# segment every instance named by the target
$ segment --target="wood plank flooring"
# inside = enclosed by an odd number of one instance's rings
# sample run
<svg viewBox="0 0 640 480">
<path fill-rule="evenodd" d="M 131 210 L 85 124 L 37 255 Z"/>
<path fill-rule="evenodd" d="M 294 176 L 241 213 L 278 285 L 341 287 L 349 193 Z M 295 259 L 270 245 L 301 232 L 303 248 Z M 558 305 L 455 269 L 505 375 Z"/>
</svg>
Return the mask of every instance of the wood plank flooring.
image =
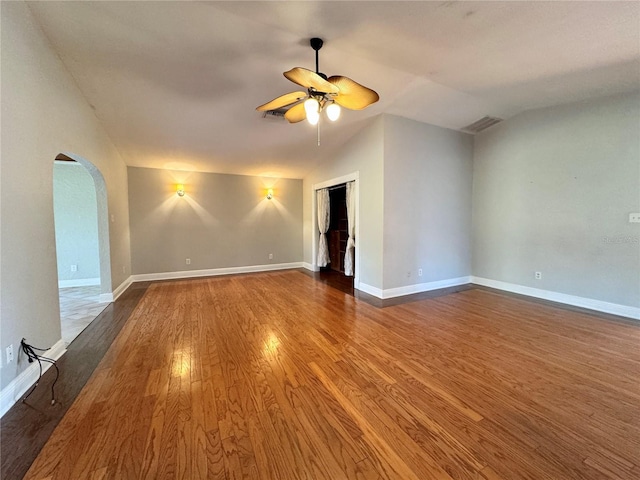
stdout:
<svg viewBox="0 0 640 480">
<path fill-rule="evenodd" d="M 126 322 L 147 288 L 146 281 L 130 286 L 120 298 L 105 308 L 91 324 L 82 331 L 79 336 L 67 346 L 67 351 L 57 362 L 60 369 L 60 376 L 55 388 L 56 398 L 56 405 L 50 406 L 50 387 L 55 377 L 55 369 L 51 368 L 45 373 L 38 387 L 29 398 L 26 403 L 18 402 L 3 416 L 0 425 L 0 478 L 8 480 L 21 479 L 24 475 L 60 421 L 74 402 L 99 363 Z"/>
<path fill-rule="evenodd" d="M 639 409 L 640 327 L 630 322 L 616 322 L 477 288 L 381 309 L 322 284 L 297 271 L 152 283 L 100 364 L 27 473 L 26 479 L 279 479 L 534 479 L 635 479 L 639 477 L 640 427 Z"/>
</svg>

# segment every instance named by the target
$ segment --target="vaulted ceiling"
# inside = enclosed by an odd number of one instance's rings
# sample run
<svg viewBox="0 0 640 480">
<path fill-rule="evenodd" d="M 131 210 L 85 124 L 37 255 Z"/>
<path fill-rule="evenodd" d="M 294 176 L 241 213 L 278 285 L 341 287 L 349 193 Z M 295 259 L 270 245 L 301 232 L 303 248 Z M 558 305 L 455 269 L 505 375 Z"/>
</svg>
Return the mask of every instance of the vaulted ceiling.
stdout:
<svg viewBox="0 0 640 480">
<path fill-rule="evenodd" d="M 486 115 L 508 118 L 524 110 L 640 89 L 640 2 L 331 2 L 28 2 L 32 12 L 128 165 L 138 166 L 301 178 L 323 159 L 328 157 L 375 115 L 389 113 L 457 130 Z M 279 95 L 298 89 L 281 74 L 296 65 L 314 70 L 314 54 L 307 42 L 316 35 L 326 40 L 320 55 L 320 70 L 329 75 L 345 75 L 379 92 L 381 101 L 362 111 L 345 111 L 337 124 L 321 123 L 321 147 L 316 146 L 316 130 L 305 122 L 292 125 L 283 120 L 263 118 L 255 107 Z"/>
</svg>

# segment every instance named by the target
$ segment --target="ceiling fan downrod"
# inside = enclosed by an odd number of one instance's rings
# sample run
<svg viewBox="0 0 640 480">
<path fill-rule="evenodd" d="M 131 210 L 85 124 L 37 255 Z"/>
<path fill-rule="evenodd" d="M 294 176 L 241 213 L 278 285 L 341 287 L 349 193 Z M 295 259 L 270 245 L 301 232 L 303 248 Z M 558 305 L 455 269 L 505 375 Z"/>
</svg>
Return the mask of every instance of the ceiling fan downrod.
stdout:
<svg viewBox="0 0 640 480">
<path fill-rule="evenodd" d="M 317 74 L 326 80 L 327 76 L 319 71 L 319 51 L 323 45 L 323 40 L 319 38 L 315 37 L 310 39 L 310 45 L 315 52 L 316 68 L 316 74 Z M 317 127 L 317 146 L 320 146 L 320 123 L 318 120 Z"/>
<path fill-rule="evenodd" d="M 323 44 L 323 40 L 319 38 L 310 38 L 310 45 L 315 52 L 316 68 L 316 73 L 321 76 L 326 80 L 326 76 L 325 75 L 320 73 L 319 70 L 319 50 L 322 48 Z"/>
</svg>

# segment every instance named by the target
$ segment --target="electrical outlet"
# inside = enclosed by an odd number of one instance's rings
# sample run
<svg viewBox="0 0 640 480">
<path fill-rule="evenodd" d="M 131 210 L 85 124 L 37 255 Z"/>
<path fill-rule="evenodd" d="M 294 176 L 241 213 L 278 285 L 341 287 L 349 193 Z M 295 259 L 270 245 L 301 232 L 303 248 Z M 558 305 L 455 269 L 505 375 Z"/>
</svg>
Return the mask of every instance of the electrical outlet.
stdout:
<svg viewBox="0 0 640 480">
<path fill-rule="evenodd" d="M 406 275 L 408 279 L 409 278 L 411 277 L 411 271 L 408 271 Z"/>
<path fill-rule="evenodd" d="M 629 223 L 640 223 L 640 213 L 630 213 L 629 216 Z"/>
<path fill-rule="evenodd" d="M 123 273 L 126 273 L 126 266 L 123 266 L 122 269 Z"/>
<path fill-rule="evenodd" d="M 420 276 L 420 278 L 423 274 L 423 272 L 421 268 L 419 268 L 418 271 L 418 276 Z"/>
<path fill-rule="evenodd" d="M 8 364 L 12 362 L 13 362 L 14 356 L 13 350 L 13 346 L 12 344 L 7 347 L 6 348 L 6 363 Z"/>
<path fill-rule="evenodd" d="M 71 272 L 77 272 L 77 265 L 71 265 L 70 268 L 71 268 Z"/>
<path fill-rule="evenodd" d="M 535 279 L 539 279 L 538 280 L 542 278 L 542 273 L 540 272 L 535 272 Z"/>
<path fill-rule="evenodd" d="M 268 259 L 271 260 L 273 259 L 273 255 L 271 252 L 268 256 Z"/>
<path fill-rule="evenodd" d="M 186 265 L 190 265 L 191 264 L 191 260 L 190 258 L 186 258 Z"/>
</svg>

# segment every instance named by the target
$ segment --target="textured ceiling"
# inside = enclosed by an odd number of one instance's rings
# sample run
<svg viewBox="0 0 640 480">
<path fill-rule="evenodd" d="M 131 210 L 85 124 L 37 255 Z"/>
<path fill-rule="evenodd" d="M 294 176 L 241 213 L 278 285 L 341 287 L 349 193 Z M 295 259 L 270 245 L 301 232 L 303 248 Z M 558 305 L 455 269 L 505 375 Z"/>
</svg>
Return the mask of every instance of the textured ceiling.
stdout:
<svg viewBox="0 0 640 480">
<path fill-rule="evenodd" d="M 30 8 L 128 165 L 300 178 L 357 132 L 372 116 L 385 112 L 457 130 L 485 115 L 507 118 L 524 110 L 640 89 L 640 2 L 112 2 L 100 2 L 29 2 Z M 360 112 L 345 111 L 337 124 L 321 124 L 321 147 L 316 147 L 316 130 L 305 122 L 293 125 L 273 119 L 263 119 L 255 107 L 275 97 L 298 89 L 281 74 L 296 65 L 314 70 L 314 54 L 307 42 L 314 35 L 326 39 L 320 54 L 320 70 L 329 75 L 345 75 L 379 92 L 381 101 Z"/>
</svg>

